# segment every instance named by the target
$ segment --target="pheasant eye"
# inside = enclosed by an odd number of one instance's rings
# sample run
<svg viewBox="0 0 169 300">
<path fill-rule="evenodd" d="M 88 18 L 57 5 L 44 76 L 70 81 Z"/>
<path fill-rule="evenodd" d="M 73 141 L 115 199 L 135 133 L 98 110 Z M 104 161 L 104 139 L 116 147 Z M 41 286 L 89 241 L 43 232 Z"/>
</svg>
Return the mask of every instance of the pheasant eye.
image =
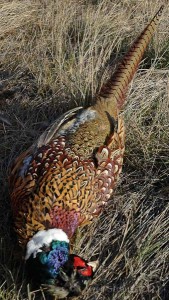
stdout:
<svg viewBox="0 0 169 300">
<path fill-rule="evenodd" d="M 87 277 L 91 277 L 93 273 L 92 268 L 91 266 L 86 266 L 88 267 L 78 270 L 78 273 L 82 275 L 83 276 Z"/>
<path fill-rule="evenodd" d="M 74 256 L 74 259 L 73 264 L 74 268 L 76 268 L 78 273 L 83 276 L 87 277 L 91 277 L 93 273 L 93 271 L 92 267 L 85 262 L 85 260 L 84 260 L 78 256 Z"/>
</svg>

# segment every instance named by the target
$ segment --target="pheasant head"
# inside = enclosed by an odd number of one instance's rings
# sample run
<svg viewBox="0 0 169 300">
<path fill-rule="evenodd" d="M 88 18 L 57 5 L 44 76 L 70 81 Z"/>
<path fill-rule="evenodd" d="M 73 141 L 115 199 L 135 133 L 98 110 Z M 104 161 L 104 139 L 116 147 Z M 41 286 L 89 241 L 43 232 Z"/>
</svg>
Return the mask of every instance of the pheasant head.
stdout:
<svg viewBox="0 0 169 300">
<path fill-rule="evenodd" d="M 29 275 L 33 281 L 41 284 L 44 289 L 48 291 L 51 295 L 56 297 L 59 299 L 65 298 L 67 296 L 76 296 L 80 294 L 82 290 L 86 288 L 91 281 L 96 267 L 96 262 L 88 262 L 82 258 L 69 252 L 69 241 L 66 234 L 60 229 L 49 229 L 40 231 L 34 235 L 32 239 L 28 242 L 27 246 L 27 250 L 25 258 L 26 260 L 26 267 Z"/>
</svg>

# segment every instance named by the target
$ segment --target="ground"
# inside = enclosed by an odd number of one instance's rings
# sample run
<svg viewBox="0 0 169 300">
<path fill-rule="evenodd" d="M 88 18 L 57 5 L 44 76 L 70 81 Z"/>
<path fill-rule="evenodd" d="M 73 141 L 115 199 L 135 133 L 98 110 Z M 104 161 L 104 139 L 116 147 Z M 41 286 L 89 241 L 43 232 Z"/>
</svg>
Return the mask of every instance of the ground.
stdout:
<svg viewBox="0 0 169 300">
<path fill-rule="evenodd" d="M 142 1 L 128 0 L 123 1 L 65 0 L 10 1 L 0 0 L 0 48 L 1 52 L 0 75 L 0 184 L 1 188 L 0 195 L 0 299 L 6 300 L 47 299 L 42 292 L 32 291 L 25 278 L 23 262 L 21 263 L 22 254 L 17 246 L 16 238 L 12 228 L 12 219 L 8 191 L 8 175 L 11 163 L 15 157 L 29 146 L 58 115 L 78 105 L 88 106 L 103 83 L 114 70 L 118 62 L 137 36 L 160 7 L 159 0 Z M 107 208 L 92 226 L 86 227 L 78 234 L 74 249 L 77 254 L 81 254 L 88 259 L 99 259 L 99 266 L 92 284 L 79 299 L 92 300 L 134 300 L 138 299 L 168 300 L 169 296 L 169 195 L 169 82 L 168 78 L 169 66 L 169 8 L 168 1 L 163 1 L 165 8 L 157 31 L 145 54 L 144 59 L 130 87 L 123 112 L 126 126 L 126 148 L 123 171 L 116 191 Z"/>
</svg>

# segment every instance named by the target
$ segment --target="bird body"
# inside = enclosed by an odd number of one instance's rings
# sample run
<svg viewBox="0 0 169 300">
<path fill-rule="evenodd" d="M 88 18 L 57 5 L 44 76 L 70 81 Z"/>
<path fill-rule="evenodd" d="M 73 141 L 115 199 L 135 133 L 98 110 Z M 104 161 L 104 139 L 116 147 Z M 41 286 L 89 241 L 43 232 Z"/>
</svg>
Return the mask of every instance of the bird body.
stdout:
<svg viewBox="0 0 169 300">
<path fill-rule="evenodd" d="M 70 276 L 76 277 L 76 283 L 84 277 L 88 278 L 92 277 L 94 268 L 83 259 L 69 254 L 69 242 L 72 238 L 77 228 L 91 222 L 104 208 L 113 192 L 121 172 L 123 161 L 125 133 L 123 118 L 119 112 L 123 105 L 127 88 L 137 69 L 146 48 L 155 30 L 158 19 L 162 11 L 162 6 L 153 19 L 133 45 L 115 73 L 105 85 L 96 97 L 94 105 L 85 109 L 81 107 L 71 110 L 59 117 L 39 138 L 31 147 L 17 158 L 11 168 L 10 177 L 10 195 L 16 230 L 20 244 L 26 251 L 26 258 L 30 263 L 32 269 L 34 265 L 41 270 L 42 283 L 46 283 L 44 277 L 47 276 L 49 290 L 60 298 L 70 294 Z M 60 284 L 58 295 L 55 287 Z M 67 272 L 71 266 L 71 275 Z"/>
<path fill-rule="evenodd" d="M 50 128 L 46 134 L 41 136 L 35 145 L 34 145 L 20 157 L 15 161 L 15 165 L 11 172 L 11 185 L 16 186 L 11 195 L 14 215 L 16 217 L 16 226 L 20 243 L 25 246 L 37 231 L 52 228 L 62 228 L 71 239 L 78 226 L 91 222 L 94 216 L 97 216 L 109 199 L 118 177 L 121 171 L 124 148 L 124 129 L 122 119 L 119 119 L 119 128 L 116 133 L 112 127 L 115 124 L 110 124 L 108 130 L 102 120 L 96 119 L 97 110 L 91 109 L 85 110 L 79 109 L 78 112 L 69 112 L 69 117 L 74 117 L 73 121 L 71 120 L 68 128 L 68 119 L 66 125 L 66 129 L 61 125 L 51 138 L 50 135 L 58 125 L 58 121 Z M 103 126 L 104 139 L 99 135 L 98 139 L 94 137 L 95 132 L 90 132 L 94 125 L 101 131 Z M 107 142 L 103 145 L 103 140 L 105 141 L 107 136 Z"/>
</svg>

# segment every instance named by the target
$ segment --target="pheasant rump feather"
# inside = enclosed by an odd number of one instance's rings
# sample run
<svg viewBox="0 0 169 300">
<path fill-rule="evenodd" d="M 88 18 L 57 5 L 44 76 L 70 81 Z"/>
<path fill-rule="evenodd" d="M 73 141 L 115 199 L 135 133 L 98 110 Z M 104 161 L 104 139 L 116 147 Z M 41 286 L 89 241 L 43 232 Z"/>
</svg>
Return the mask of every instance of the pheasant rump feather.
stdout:
<svg viewBox="0 0 169 300">
<path fill-rule="evenodd" d="M 39 138 L 32 146 L 15 160 L 10 173 L 10 194 L 16 230 L 20 245 L 26 250 L 26 260 L 30 261 L 31 269 L 34 265 L 41 270 L 41 283 L 47 283 L 49 290 L 60 298 L 68 295 L 77 294 L 85 287 L 86 278 L 92 277 L 94 269 L 89 263 L 77 256 L 69 255 L 69 241 L 73 236 L 77 228 L 91 222 L 104 208 L 113 192 L 121 172 L 123 161 L 125 132 L 123 119 L 119 112 L 123 105 L 127 89 L 136 71 L 148 44 L 155 30 L 163 8 L 162 6 L 155 16 L 136 41 L 124 58 L 116 72 L 104 86 L 96 97 L 94 105 L 85 109 L 79 107 L 69 111 L 56 120 Z M 58 230 L 63 231 L 58 236 Z M 49 280 L 45 282 L 45 275 Z M 59 285 L 59 292 L 55 286 Z M 72 286 L 69 282 L 74 282 Z M 77 286 L 79 282 L 81 287 Z"/>
</svg>

